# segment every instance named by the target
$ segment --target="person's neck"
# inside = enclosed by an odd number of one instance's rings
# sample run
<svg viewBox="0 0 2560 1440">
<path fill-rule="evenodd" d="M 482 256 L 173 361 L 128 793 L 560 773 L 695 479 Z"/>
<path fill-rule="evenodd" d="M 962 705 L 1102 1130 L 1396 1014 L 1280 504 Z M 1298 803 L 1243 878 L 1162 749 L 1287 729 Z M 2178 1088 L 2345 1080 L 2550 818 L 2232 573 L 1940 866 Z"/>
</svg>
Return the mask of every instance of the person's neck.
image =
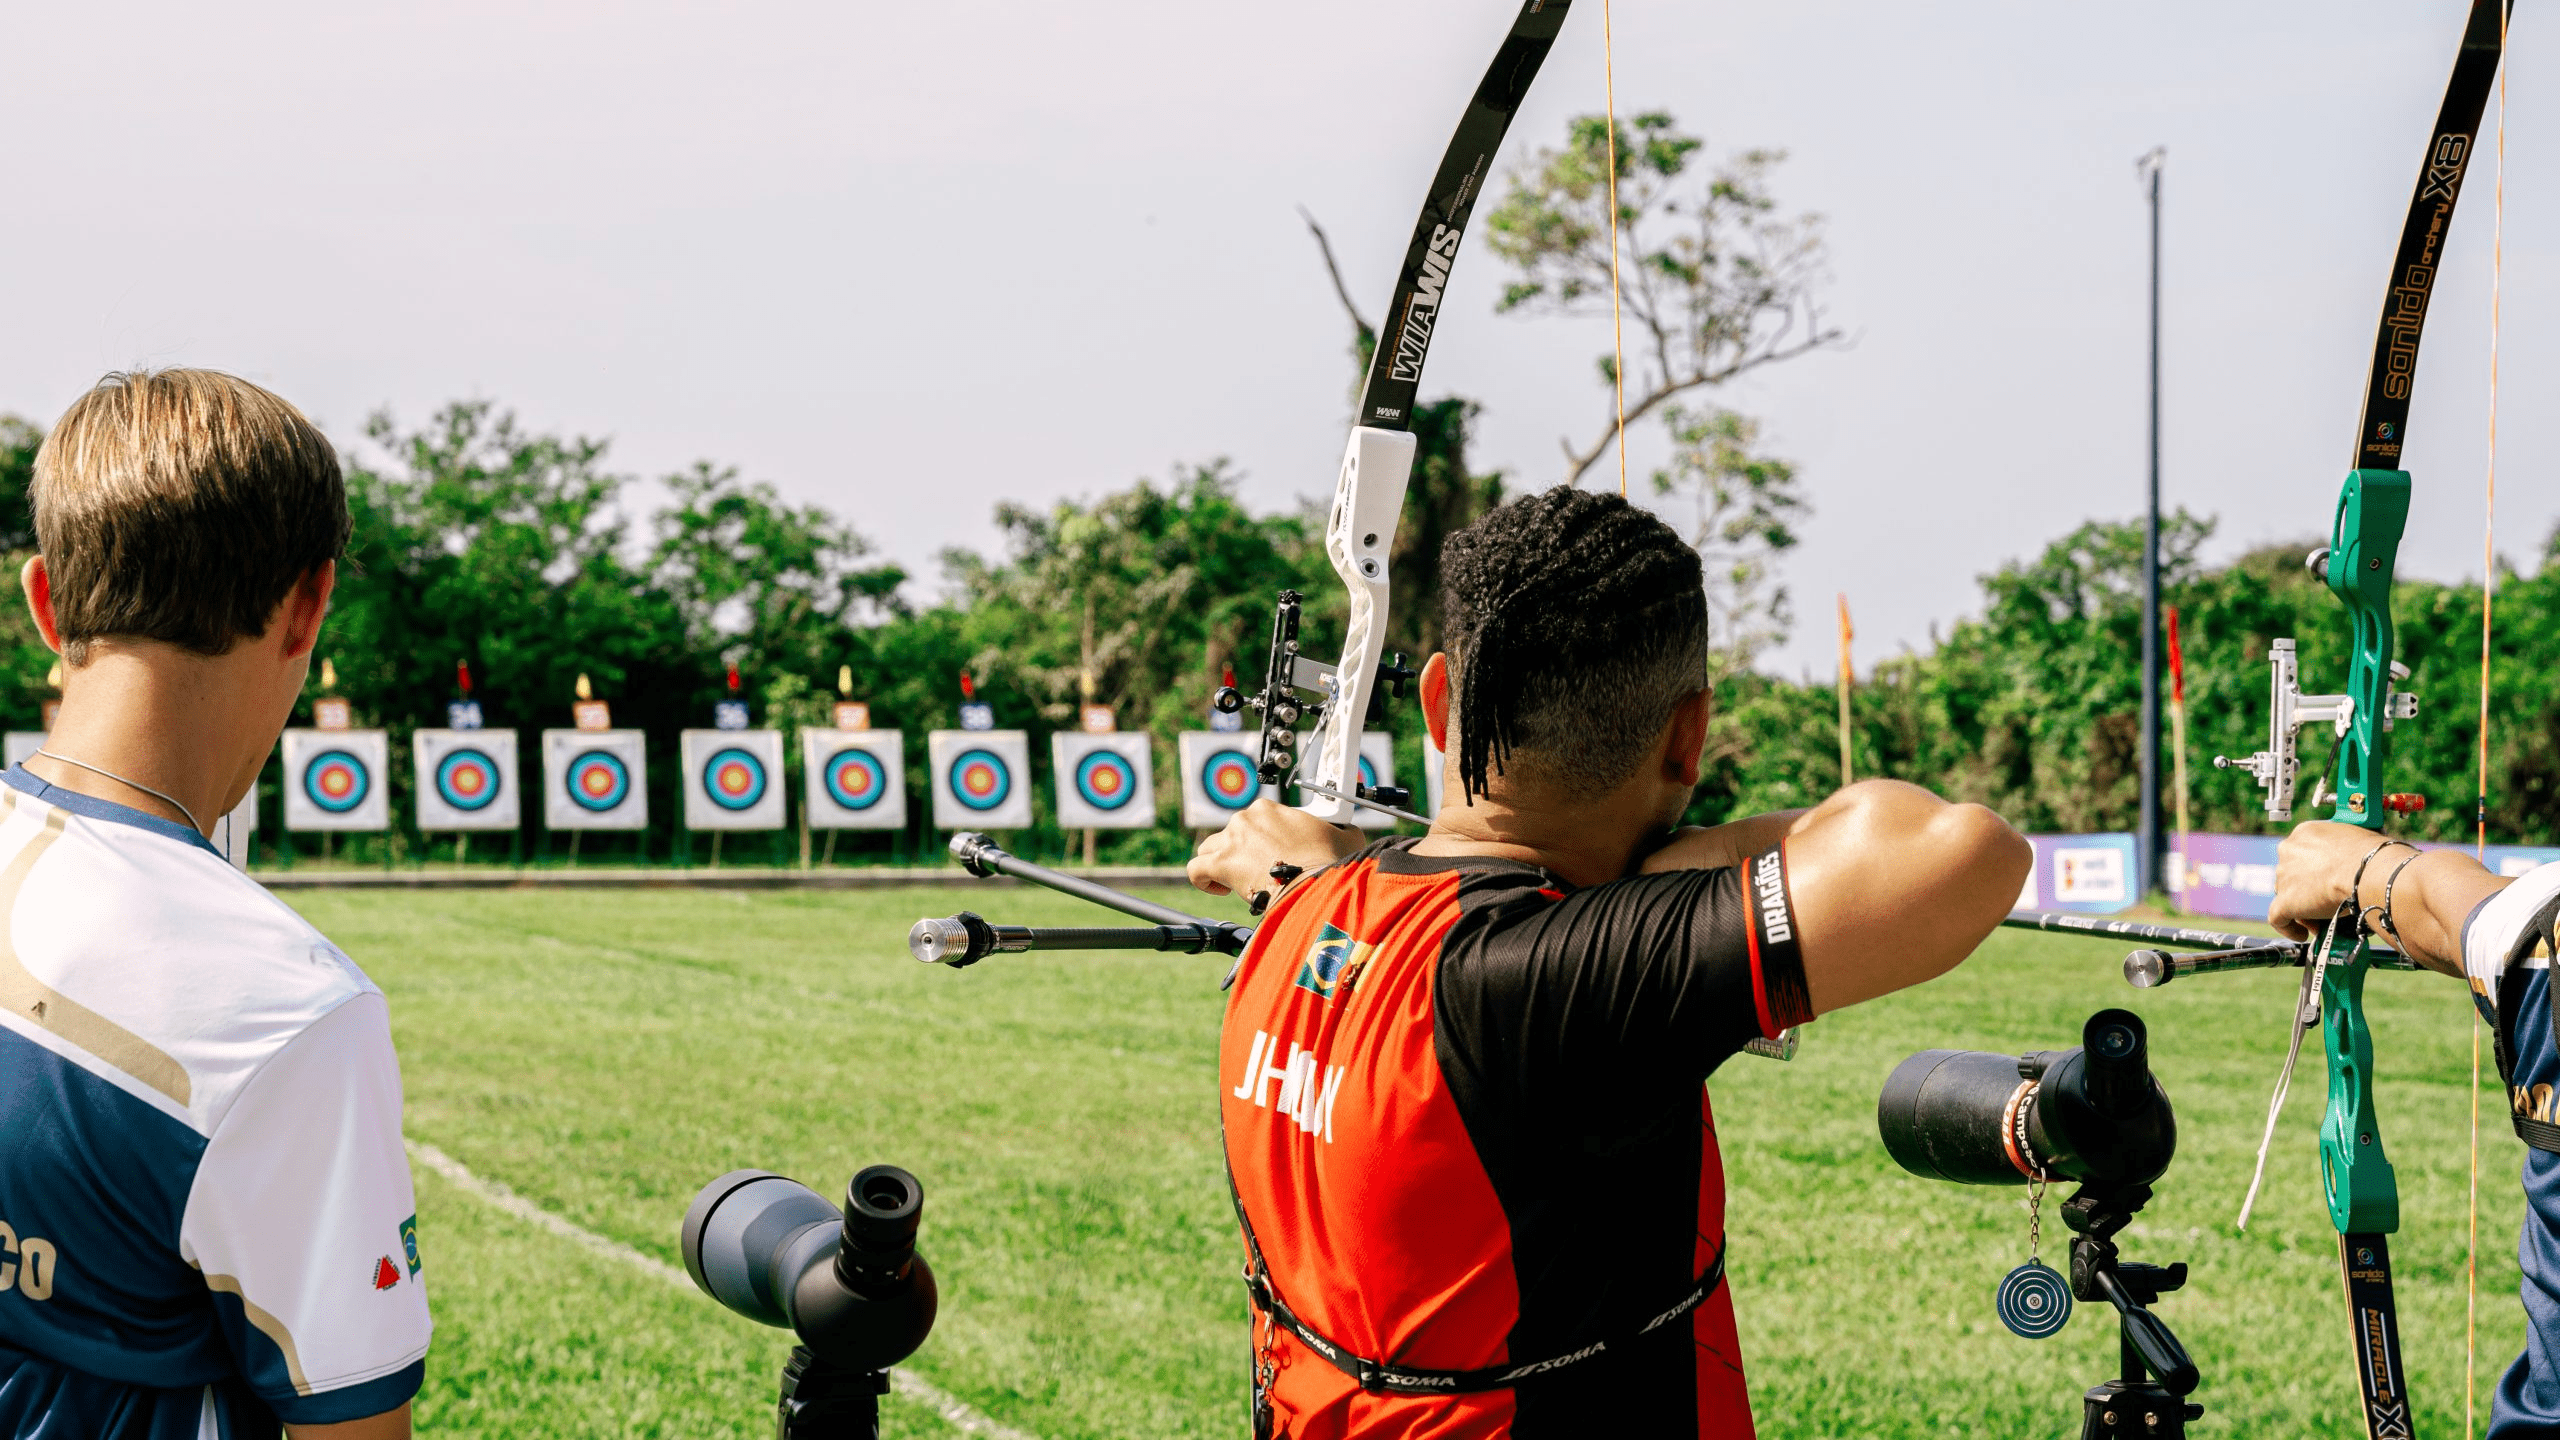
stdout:
<svg viewBox="0 0 2560 1440">
<path fill-rule="evenodd" d="M 1508 793 L 1499 787 L 1492 793 L 1476 795 L 1471 804 L 1453 800 L 1443 805 L 1428 833 L 1413 847 L 1416 854 L 1439 856 L 1480 856 L 1513 860 L 1540 867 L 1579 888 L 1619 879 L 1627 873 L 1651 833 L 1643 826 L 1630 823 L 1626 817 L 1641 810 L 1616 793 L 1593 800 L 1559 800 L 1545 795 Z"/>
<path fill-rule="evenodd" d="M 66 676 L 62 705 L 41 754 L 26 761 L 29 771 L 53 786 L 131 807 L 207 833 L 253 781 L 265 748 L 244 744 L 243 733 L 258 702 L 234 667 L 179 654 L 103 649 Z"/>
</svg>

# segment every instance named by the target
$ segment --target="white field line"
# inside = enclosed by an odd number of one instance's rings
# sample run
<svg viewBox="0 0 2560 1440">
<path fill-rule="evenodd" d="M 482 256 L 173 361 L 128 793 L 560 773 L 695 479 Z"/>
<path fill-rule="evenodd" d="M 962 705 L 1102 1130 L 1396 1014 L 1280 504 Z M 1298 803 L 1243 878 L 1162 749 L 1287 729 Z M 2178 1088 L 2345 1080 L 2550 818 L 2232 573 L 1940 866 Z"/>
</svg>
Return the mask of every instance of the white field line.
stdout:
<svg viewBox="0 0 2560 1440">
<path fill-rule="evenodd" d="M 586 1229 L 527 1200 L 502 1183 L 479 1176 L 435 1146 L 412 1139 L 404 1139 L 411 1158 L 496 1209 L 603 1256 L 625 1263 L 665 1283 L 696 1294 L 689 1276 L 681 1270 L 611 1238 Z M 1033 1435 L 1000 1424 L 906 1368 L 892 1370 L 892 1384 L 897 1394 L 932 1410 L 957 1431 L 994 1440 L 1037 1440 Z"/>
</svg>

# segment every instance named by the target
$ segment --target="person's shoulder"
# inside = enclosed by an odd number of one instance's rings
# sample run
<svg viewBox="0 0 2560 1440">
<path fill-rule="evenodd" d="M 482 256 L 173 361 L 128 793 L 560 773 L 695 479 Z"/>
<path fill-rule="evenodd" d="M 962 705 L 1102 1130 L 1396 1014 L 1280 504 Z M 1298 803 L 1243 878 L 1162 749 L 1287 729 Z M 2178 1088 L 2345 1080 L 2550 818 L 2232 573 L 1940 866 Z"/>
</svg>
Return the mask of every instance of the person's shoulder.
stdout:
<svg viewBox="0 0 2560 1440">
<path fill-rule="evenodd" d="M 307 1028 L 357 996 L 380 993 L 348 956 L 291 908 L 209 849 L 123 825 L 23 803 L 0 826 L 0 906 L 6 913 L 0 960 L 56 1002 L 32 1023 L 129 1075 L 139 1070 L 200 1127 L 208 1130 L 261 1065 Z"/>
</svg>

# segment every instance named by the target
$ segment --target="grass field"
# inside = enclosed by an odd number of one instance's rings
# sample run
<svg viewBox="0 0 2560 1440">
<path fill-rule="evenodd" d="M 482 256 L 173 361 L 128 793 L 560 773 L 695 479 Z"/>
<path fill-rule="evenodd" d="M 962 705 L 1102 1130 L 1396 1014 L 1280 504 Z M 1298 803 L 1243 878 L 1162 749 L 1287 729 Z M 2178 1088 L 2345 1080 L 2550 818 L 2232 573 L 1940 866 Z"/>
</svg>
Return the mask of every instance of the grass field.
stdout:
<svg viewBox="0 0 2560 1440">
<path fill-rule="evenodd" d="M 1234 1232 L 1215 1153 L 1214 1061 L 1223 961 L 1202 957 L 999 958 L 962 973 L 914 965 L 901 946 L 911 919 L 970 905 L 1008 920 L 1092 923 L 1088 906 L 1037 891 L 957 889 L 822 894 L 304 893 L 293 902 L 351 951 L 388 992 L 406 1077 L 409 1133 L 562 1218 L 672 1263 L 680 1213 L 700 1183 L 738 1166 L 770 1167 L 834 1194 L 861 1164 L 898 1162 L 927 1184 L 924 1245 L 942 1280 L 942 1320 L 909 1367 L 998 1421 L 1047 1439 L 1241 1435 L 1243 1328 Z M 2129 1004 L 2149 1021 L 2157 1066 L 2179 1109 L 2181 1153 L 2125 1249 L 2135 1260 L 2192 1262 L 2194 1279 L 2160 1306 L 2203 1367 L 2201 1435 L 2361 1436 L 2314 1137 L 2323 1097 L 2315 1046 L 2287 1114 L 2251 1232 L 2231 1230 L 2282 1047 L 2292 975 L 2242 974 L 2134 993 L 2118 977 L 2121 943 L 2003 932 L 1950 978 L 1815 1024 L 1793 1064 L 1737 1058 L 1711 1082 L 1734 1195 L 1731 1273 L 1764 1437 L 2076 1435 L 2079 1390 L 2114 1373 L 2114 1327 L 2090 1306 L 2043 1344 L 2014 1339 L 1991 1316 L 1992 1287 L 2026 1252 L 2022 1192 L 1928 1184 L 1895 1170 L 1874 1137 L 1874 1095 L 1894 1061 L 1930 1045 L 2018 1051 L 2071 1044 L 2091 1009 Z M 418 1415 L 425 1433 L 512 1438 L 763 1436 L 786 1337 L 512 1216 L 421 1169 L 422 1241 L 439 1330 Z M 2389 974 L 2369 985 L 2382 1118 L 2405 1202 L 2394 1254 L 2420 1433 L 2461 1433 L 2468 1007 L 2443 977 Z M 2514 1268 L 2518 1158 L 2489 1088 L 2482 1168 L 2479 1381 L 2482 1393 L 2523 1342 Z M 929 1410 L 892 1398 L 890 1434 L 955 1434 Z M 2064 1256 L 2055 1195 L 2048 1203 L 2047 1257 Z"/>
</svg>

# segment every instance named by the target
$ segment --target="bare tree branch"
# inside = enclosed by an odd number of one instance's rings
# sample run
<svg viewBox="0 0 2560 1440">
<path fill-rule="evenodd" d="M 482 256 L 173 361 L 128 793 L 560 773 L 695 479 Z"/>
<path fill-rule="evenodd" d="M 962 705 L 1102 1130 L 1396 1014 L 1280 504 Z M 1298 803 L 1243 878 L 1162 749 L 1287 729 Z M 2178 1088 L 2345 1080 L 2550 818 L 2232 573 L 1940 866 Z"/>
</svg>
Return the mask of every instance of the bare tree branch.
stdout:
<svg viewBox="0 0 2560 1440">
<path fill-rule="evenodd" d="M 1339 299 L 1355 330 L 1355 344 L 1364 359 L 1374 349 L 1376 330 L 1363 317 L 1348 290 L 1325 231 L 1302 203 L 1296 208 L 1317 242 L 1326 268 Z"/>
</svg>

